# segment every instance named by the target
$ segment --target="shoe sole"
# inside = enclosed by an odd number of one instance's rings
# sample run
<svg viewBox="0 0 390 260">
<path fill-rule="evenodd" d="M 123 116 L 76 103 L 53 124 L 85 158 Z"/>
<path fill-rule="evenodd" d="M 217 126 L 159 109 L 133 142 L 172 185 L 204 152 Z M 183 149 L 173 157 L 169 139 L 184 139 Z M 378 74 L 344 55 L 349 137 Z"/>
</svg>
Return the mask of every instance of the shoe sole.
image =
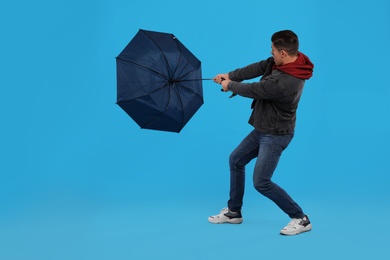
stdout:
<svg viewBox="0 0 390 260">
<path fill-rule="evenodd" d="M 311 223 L 310 225 L 309 223 L 305 228 L 298 232 L 296 231 L 297 232 L 287 233 L 283 233 L 283 231 L 280 231 L 280 234 L 283 235 L 288 236 L 292 236 L 297 235 L 302 233 L 311 231 L 312 227 Z"/>
<path fill-rule="evenodd" d="M 214 221 L 213 218 L 209 218 L 208 221 L 213 224 L 241 224 L 243 220 L 238 218 L 228 220 Z"/>
</svg>

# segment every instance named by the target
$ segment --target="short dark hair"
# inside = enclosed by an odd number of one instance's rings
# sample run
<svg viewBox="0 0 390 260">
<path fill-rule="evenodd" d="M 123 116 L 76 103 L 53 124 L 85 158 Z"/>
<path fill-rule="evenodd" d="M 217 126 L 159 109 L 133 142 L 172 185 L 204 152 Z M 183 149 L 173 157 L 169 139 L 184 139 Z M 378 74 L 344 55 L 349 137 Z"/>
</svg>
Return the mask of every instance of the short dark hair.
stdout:
<svg viewBox="0 0 390 260">
<path fill-rule="evenodd" d="M 297 55 L 299 46 L 298 36 L 292 31 L 290 30 L 281 30 L 283 31 L 276 32 L 272 35 L 271 40 L 277 50 L 282 51 L 280 50 L 284 50 L 290 55 Z"/>
</svg>

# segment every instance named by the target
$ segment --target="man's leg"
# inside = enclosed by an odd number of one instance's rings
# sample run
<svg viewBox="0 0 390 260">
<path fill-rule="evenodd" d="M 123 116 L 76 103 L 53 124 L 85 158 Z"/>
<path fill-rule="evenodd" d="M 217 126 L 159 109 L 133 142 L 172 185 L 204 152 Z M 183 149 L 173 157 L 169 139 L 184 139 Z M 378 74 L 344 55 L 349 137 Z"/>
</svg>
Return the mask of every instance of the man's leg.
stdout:
<svg viewBox="0 0 390 260">
<path fill-rule="evenodd" d="M 220 224 L 224 223 L 239 224 L 243 221 L 241 213 L 241 208 L 243 203 L 243 199 L 245 184 L 245 165 L 251 161 L 252 159 L 257 157 L 258 149 L 259 138 L 259 134 L 257 131 L 253 130 L 239 145 L 231 154 L 229 158 L 230 170 L 230 198 L 228 201 L 228 208 L 223 208 L 219 214 L 208 217 L 208 221 L 214 224 Z"/>
<path fill-rule="evenodd" d="M 230 174 L 230 198 L 228 201 L 228 207 L 230 211 L 236 212 L 240 212 L 243 204 L 243 200 L 245 185 L 245 166 L 253 159 L 257 157 L 259 146 L 259 133 L 254 129 L 250 134 L 243 139 L 243 140 L 238 146 L 231 154 L 229 158 Z"/>
<path fill-rule="evenodd" d="M 253 178 L 254 185 L 257 191 L 270 199 L 282 209 L 287 214 L 292 218 L 302 218 L 305 216 L 298 204 L 288 195 L 286 191 L 270 180 L 272 177 L 280 158 L 281 154 L 293 138 L 293 134 L 289 135 L 262 135 L 260 139 L 258 158 L 255 167 Z"/>
</svg>

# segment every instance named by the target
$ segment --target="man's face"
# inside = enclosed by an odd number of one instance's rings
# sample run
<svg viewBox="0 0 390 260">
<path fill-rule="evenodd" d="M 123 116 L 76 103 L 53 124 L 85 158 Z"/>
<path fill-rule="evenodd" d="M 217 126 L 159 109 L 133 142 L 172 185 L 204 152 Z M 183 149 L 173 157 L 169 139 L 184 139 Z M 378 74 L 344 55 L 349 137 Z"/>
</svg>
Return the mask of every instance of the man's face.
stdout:
<svg viewBox="0 0 390 260">
<path fill-rule="evenodd" d="M 271 47 L 272 51 L 271 49 L 271 55 L 273 56 L 276 66 L 279 66 L 283 64 L 282 53 L 282 51 L 278 51 L 275 47 L 273 43 L 272 43 Z"/>
</svg>

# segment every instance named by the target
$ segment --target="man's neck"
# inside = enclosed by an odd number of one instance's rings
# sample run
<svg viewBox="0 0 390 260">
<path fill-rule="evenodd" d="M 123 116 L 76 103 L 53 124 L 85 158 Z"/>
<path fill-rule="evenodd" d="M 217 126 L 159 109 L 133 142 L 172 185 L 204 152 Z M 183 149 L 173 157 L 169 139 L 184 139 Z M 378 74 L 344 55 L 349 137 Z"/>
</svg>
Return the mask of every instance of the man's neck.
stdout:
<svg viewBox="0 0 390 260">
<path fill-rule="evenodd" d="M 293 56 L 286 56 L 283 60 L 282 66 L 283 65 L 285 65 L 289 63 L 295 62 L 298 57 L 297 55 Z"/>
</svg>

